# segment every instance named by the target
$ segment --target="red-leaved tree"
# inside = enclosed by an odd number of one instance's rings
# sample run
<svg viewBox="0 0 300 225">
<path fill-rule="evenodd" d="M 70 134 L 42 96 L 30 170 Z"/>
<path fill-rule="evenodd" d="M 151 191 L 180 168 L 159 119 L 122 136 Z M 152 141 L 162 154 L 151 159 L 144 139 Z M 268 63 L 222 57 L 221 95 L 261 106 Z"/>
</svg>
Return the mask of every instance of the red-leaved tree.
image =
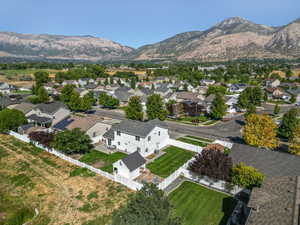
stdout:
<svg viewBox="0 0 300 225">
<path fill-rule="evenodd" d="M 53 133 L 49 133 L 42 131 L 34 131 L 36 132 L 32 132 L 29 134 L 29 138 L 33 141 L 35 141 L 44 146 L 49 147 L 50 147 L 50 143 L 52 142 L 54 138 L 54 134 Z"/>
<path fill-rule="evenodd" d="M 211 178 L 228 181 L 230 181 L 230 172 L 233 165 L 231 158 L 223 152 L 218 149 L 211 148 L 212 146 L 210 148 L 206 148 L 199 154 L 195 156 L 195 160 L 192 161 L 189 165 L 188 169 L 198 175 L 207 176 Z"/>
</svg>

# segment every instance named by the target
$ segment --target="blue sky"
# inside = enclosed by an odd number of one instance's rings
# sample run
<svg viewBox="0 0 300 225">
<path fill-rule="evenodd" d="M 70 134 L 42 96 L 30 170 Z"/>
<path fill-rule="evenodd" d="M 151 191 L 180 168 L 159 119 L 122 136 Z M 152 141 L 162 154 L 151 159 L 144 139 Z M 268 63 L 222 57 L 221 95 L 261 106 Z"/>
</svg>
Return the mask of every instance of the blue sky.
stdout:
<svg viewBox="0 0 300 225">
<path fill-rule="evenodd" d="M 286 24 L 300 17 L 300 0 L 109 0 L 1 0 L 0 15 L 0 31 L 11 31 L 23 33 L 42 33 L 72 35 L 90 35 L 107 38 L 125 45 L 136 47 L 143 45 L 157 42 L 178 33 L 194 30 L 204 30 L 228 17 L 237 16 L 243 17 L 256 23 L 277 26 Z"/>
</svg>

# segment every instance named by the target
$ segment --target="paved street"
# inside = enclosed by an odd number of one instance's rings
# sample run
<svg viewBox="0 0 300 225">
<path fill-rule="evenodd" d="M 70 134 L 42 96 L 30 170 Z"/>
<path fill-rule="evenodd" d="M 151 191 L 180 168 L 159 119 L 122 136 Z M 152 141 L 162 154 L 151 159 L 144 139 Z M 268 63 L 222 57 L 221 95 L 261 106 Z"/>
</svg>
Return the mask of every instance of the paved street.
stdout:
<svg viewBox="0 0 300 225">
<path fill-rule="evenodd" d="M 212 138 L 224 140 L 228 140 L 237 143 L 241 143 L 241 133 L 240 131 L 244 123 L 244 119 L 243 116 L 238 116 L 231 120 L 226 122 L 220 122 L 215 125 L 209 126 L 203 126 L 205 127 L 198 126 L 188 125 L 175 122 L 167 121 L 166 122 L 168 125 L 170 131 L 176 136 L 176 133 L 181 134 L 185 134 L 189 135 L 200 136 L 208 138 Z M 97 108 L 96 110 L 96 114 L 103 116 L 121 120 L 125 119 L 125 115 L 120 111 L 113 110 L 109 110 Z M 274 105 L 265 104 L 262 106 L 266 109 L 260 112 L 270 113 L 274 113 L 273 112 Z M 288 111 L 288 110 L 294 106 L 281 106 L 281 113 Z"/>
</svg>

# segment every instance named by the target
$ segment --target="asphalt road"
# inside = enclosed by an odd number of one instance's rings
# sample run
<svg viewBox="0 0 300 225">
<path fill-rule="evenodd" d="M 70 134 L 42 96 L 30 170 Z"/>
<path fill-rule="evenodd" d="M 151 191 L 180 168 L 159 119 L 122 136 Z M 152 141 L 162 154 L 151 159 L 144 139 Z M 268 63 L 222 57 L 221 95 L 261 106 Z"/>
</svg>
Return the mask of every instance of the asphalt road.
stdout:
<svg viewBox="0 0 300 225">
<path fill-rule="evenodd" d="M 200 136 L 208 138 L 212 138 L 217 139 L 226 140 L 237 143 L 242 143 L 241 134 L 240 130 L 241 130 L 244 124 L 244 116 L 238 116 L 233 119 L 229 121 L 225 122 L 220 122 L 215 125 L 209 126 L 196 126 L 183 124 L 175 122 L 167 121 L 165 122 L 168 124 L 169 130 L 173 133 L 184 134 L 189 135 Z M 121 120 L 126 118 L 123 112 L 114 110 L 108 110 L 97 108 L 96 110 L 96 114 L 103 116 Z M 260 111 L 262 113 L 273 113 L 274 105 L 264 104 L 264 110 Z M 287 111 L 291 108 L 296 106 L 281 106 L 281 114 Z"/>
</svg>

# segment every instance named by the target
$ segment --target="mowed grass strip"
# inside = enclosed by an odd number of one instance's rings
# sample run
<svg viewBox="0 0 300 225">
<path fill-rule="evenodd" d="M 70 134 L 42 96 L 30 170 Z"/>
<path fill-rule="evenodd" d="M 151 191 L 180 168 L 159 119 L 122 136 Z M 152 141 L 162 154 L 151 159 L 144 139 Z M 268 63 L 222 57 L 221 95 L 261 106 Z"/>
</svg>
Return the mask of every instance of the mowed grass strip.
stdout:
<svg viewBox="0 0 300 225">
<path fill-rule="evenodd" d="M 102 161 L 104 164 L 104 166 L 100 168 L 100 169 L 109 173 L 111 173 L 113 172 L 113 168 L 112 164 L 117 161 L 127 156 L 126 154 L 121 152 L 117 152 L 110 154 L 108 154 L 94 150 L 90 151 L 92 152 L 87 153 L 80 158 L 80 161 L 91 165 L 99 161 Z"/>
<path fill-rule="evenodd" d="M 214 191 L 199 185 L 191 182 L 185 181 L 176 189 L 172 192 L 169 196 L 171 202 L 174 206 L 174 212 L 175 216 L 182 217 L 183 221 L 185 225 L 225 225 L 233 210 L 236 204 L 236 200 L 229 196 L 225 194 L 218 192 Z"/>
<path fill-rule="evenodd" d="M 202 147 L 204 147 L 208 145 L 208 143 L 206 143 L 199 141 L 193 140 L 183 137 L 179 138 L 176 140 L 183 142 L 194 145 Z"/>
<path fill-rule="evenodd" d="M 205 142 L 211 143 L 214 141 L 211 139 L 201 137 L 186 135 L 188 136 L 184 136 L 186 137 L 194 139 Z"/>
<path fill-rule="evenodd" d="M 164 150 L 166 153 L 152 162 L 148 164 L 147 163 L 147 168 L 153 173 L 161 177 L 165 178 L 172 174 L 174 172 L 181 166 L 186 162 L 192 158 L 195 154 L 194 152 L 188 151 L 174 146 L 170 146 Z"/>
</svg>

